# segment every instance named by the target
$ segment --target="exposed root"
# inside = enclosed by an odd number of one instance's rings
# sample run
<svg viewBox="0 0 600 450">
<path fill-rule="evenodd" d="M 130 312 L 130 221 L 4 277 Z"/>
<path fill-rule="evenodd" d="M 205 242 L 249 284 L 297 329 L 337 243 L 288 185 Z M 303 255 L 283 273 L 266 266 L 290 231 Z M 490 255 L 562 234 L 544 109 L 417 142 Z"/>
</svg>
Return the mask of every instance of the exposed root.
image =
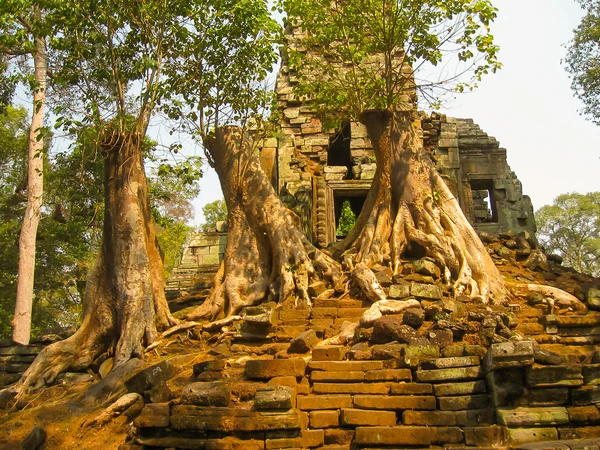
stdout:
<svg viewBox="0 0 600 450">
<path fill-rule="evenodd" d="M 587 311 L 587 306 L 577 298 L 571 294 L 556 287 L 545 285 L 507 282 L 506 283 L 513 294 L 522 297 L 526 297 L 533 293 L 537 293 L 546 296 L 550 302 L 550 306 L 557 307 L 561 309 L 570 309 L 577 312 L 583 313 Z"/>
<path fill-rule="evenodd" d="M 162 333 L 162 338 L 164 338 L 176 333 L 179 331 L 197 327 L 201 325 L 200 323 L 192 321 L 187 321 L 189 322 L 183 322 L 167 330 Z M 147 351 L 152 346 L 148 346 L 146 350 Z"/>
<path fill-rule="evenodd" d="M 363 208 L 371 208 L 368 212 L 362 211 L 359 218 L 364 227 L 358 232 L 351 233 L 353 241 L 346 239 L 339 245 L 334 245 L 334 251 L 344 250 L 343 258 L 349 268 L 361 263 L 365 266 L 353 275 L 369 299 L 377 300 L 378 295 L 371 282 L 361 281 L 359 277 L 373 278 L 370 268 L 377 264 L 389 265 L 395 274 L 400 273 L 405 252 L 417 245 L 424 250 L 426 255 L 434 260 L 441 270 L 444 281 L 452 288 L 455 295 L 466 295 L 486 302 L 490 300 L 497 304 L 504 301 L 507 293 L 498 270 L 455 199 L 426 153 L 409 113 L 374 111 L 363 115 L 362 119 L 368 130 L 377 157 L 378 167 L 372 189 L 367 199 L 375 199 Z"/>
<path fill-rule="evenodd" d="M 187 320 L 204 320 L 213 321 L 237 316 L 243 308 L 269 300 L 283 302 L 293 300 L 296 307 L 300 301 L 310 306 L 312 302 L 308 293 L 309 283 L 319 280 L 327 281 L 332 287 L 337 287 L 343 277 L 340 265 L 328 256 L 316 249 L 306 238 L 298 225 L 299 219 L 281 201 L 263 170 L 249 140 L 242 130 L 236 127 L 225 127 L 216 130 L 214 137 L 207 140 L 206 147 L 219 177 L 228 209 L 228 240 L 223 262 L 216 276 L 213 290 L 205 302 L 188 315 Z"/>
<path fill-rule="evenodd" d="M 409 300 L 381 300 L 377 301 L 368 309 L 364 312 L 358 321 L 350 325 L 337 335 L 320 342 L 317 346 L 334 345 L 344 345 L 353 340 L 356 332 L 359 328 L 368 328 L 372 326 L 375 321 L 384 315 L 389 314 L 397 314 L 409 308 L 416 307 L 420 307 L 420 303 L 416 300 L 413 299 Z"/>
<path fill-rule="evenodd" d="M 82 423 L 83 428 L 103 425 L 107 423 L 114 417 L 119 415 L 130 407 L 137 403 L 143 403 L 143 399 L 141 395 L 137 393 L 130 393 L 124 395 L 105 409 L 97 416 L 89 421 Z"/>
</svg>

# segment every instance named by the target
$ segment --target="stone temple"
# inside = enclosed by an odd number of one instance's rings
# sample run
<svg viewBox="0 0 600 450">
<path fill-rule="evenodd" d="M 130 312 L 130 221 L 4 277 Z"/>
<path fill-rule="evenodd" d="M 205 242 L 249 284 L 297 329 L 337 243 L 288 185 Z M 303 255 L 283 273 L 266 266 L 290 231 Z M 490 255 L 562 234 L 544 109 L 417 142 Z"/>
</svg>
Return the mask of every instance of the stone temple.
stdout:
<svg viewBox="0 0 600 450">
<path fill-rule="evenodd" d="M 374 153 L 364 126 L 357 122 L 347 122 L 339 129 L 325 129 L 308 101 L 299 99 L 294 90 L 296 75 L 288 65 L 284 51 L 282 65 L 278 74 L 276 86 L 277 102 L 281 119 L 279 136 L 263 140 L 261 152 L 261 163 L 281 198 L 300 217 L 305 234 L 315 244 L 323 248 L 337 240 L 336 231 L 343 203 L 348 201 L 353 212 L 358 217 L 375 173 Z M 420 113 L 423 141 L 437 167 L 458 200 L 467 218 L 476 230 L 496 234 L 503 231 L 535 233 L 536 229 L 531 199 L 522 192 L 522 184 L 507 163 L 507 150 L 501 147 L 497 139 L 488 135 L 471 119 L 454 118 L 438 113 Z M 198 267 L 214 270 L 222 259 L 226 242 L 226 233 L 222 230 L 209 233 L 196 233 L 183 253 L 181 265 L 170 280 L 171 289 L 183 288 Z M 298 45 L 303 36 L 297 27 L 287 27 L 286 37 L 288 46 Z M 415 108 L 415 92 L 406 94 L 406 104 Z"/>
</svg>

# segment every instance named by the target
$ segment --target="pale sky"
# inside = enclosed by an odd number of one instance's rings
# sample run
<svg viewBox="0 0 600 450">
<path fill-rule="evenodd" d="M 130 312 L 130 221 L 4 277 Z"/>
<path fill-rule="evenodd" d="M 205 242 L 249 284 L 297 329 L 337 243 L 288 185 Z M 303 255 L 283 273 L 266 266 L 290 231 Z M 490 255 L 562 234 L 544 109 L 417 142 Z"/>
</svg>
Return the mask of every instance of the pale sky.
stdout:
<svg viewBox="0 0 600 450">
<path fill-rule="evenodd" d="M 491 28 L 501 50 L 500 58 L 504 66 L 501 71 L 483 79 L 477 92 L 461 95 L 451 104 L 446 105 L 441 112 L 459 118 L 472 118 L 484 131 L 498 139 L 502 147 L 507 149 L 509 165 L 523 183 L 523 192 L 531 197 L 535 209 L 550 203 L 560 194 L 574 191 L 582 193 L 600 190 L 600 128 L 578 115 L 581 103 L 573 97 L 568 76 L 560 62 L 566 51 L 564 45 L 568 43 L 583 14 L 575 0 L 497 0 L 493 3 L 499 9 L 498 18 Z M 195 201 L 196 223 L 202 222 L 201 211 L 203 205 L 221 197 L 218 180 L 213 171 L 204 177 L 199 198 Z"/>
</svg>

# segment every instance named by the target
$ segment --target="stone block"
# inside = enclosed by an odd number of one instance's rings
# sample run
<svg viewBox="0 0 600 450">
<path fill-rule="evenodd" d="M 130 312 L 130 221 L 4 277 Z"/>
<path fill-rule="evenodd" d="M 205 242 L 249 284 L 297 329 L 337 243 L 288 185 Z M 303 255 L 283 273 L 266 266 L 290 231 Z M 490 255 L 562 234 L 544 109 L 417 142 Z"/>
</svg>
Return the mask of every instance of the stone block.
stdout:
<svg viewBox="0 0 600 450">
<path fill-rule="evenodd" d="M 465 439 L 465 445 L 474 446 L 479 448 L 484 447 L 496 447 L 503 443 L 505 433 L 503 428 L 495 425 L 491 426 L 479 427 L 464 427 Z"/>
<path fill-rule="evenodd" d="M 433 385 L 424 383 L 395 383 L 391 385 L 391 395 L 428 395 L 433 394 Z"/>
<path fill-rule="evenodd" d="M 170 407 L 169 403 L 149 403 L 144 406 L 141 413 L 134 421 L 134 426 L 145 428 L 164 428 L 169 426 L 170 420 Z"/>
<path fill-rule="evenodd" d="M 330 428 L 324 430 L 324 444 L 326 449 L 337 448 L 350 449 L 350 445 L 354 439 L 355 433 L 354 429 L 334 429 Z"/>
<path fill-rule="evenodd" d="M 431 445 L 433 432 L 429 427 L 411 427 L 403 426 L 401 427 L 357 427 L 355 439 L 357 445 L 360 446 L 364 445 L 373 446 L 381 445 L 394 446 L 404 445 L 409 446 L 427 446 Z"/>
<path fill-rule="evenodd" d="M 176 368 L 169 360 L 165 360 L 146 368 L 135 375 L 125 382 L 125 386 L 130 393 L 134 393 L 143 394 L 145 390 L 149 390 L 154 386 L 165 382 L 176 374 Z M 104 380 L 108 380 L 107 376 Z"/>
<path fill-rule="evenodd" d="M 389 287 L 388 298 L 393 299 L 403 299 L 411 295 L 410 290 L 410 285 L 393 284 Z"/>
<path fill-rule="evenodd" d="M 427 337 L 431 344 L 438 346 L 442 348 L 446 347 L 452 344 L 454 339 L 452 330 L 448 329 L 435 329 L 428 332 Z"/>
<path fill-rule="evenodd" d="M 235 430 L 241 432 L 267 431 L 272 430 L 297 429 L 301 429 L 301 418 L 297 411 L 291 409 L 291 411 L 284 413 L 251 412 L 247 414 L 242 414 L 235 418 Z"/>
<path fill-rule="evenodd" d="M 290 410 L 294 405 L 294 388 L 287 386 L 267 386 L 256 391 L 254 405 L 256 409 L 260 411 L 269 410 Z"/>
<path fill-rule="evenodd" d="M 441 352 L 441 357 L 451 357 L 472 356 L 476 356 L 482 359 L 488 351 L 485 347 L 478 345 L 453 345 L 443 349 Z"/>
<path fill-rule="evenodd" d="M 534 361 L 534 342 L 530 340 L 523 340 L 523 341 L 492 344 L 487 353 L 485 359 L 485 367 L 487 371 L 492 371 L 505 369 L 525 367 L 533 365 Z"/>
<path fill-rule="evenodd" d="M 321 448 L 324 443 L 324 430 L 303 430 L 298 437 L 289 437 L 266 439 L 264 448 L 268 450 L 281 449 L 304 448 Z"/>
<path fill-rule="evenodd" d="M 440 358 L 423 361 L 421 364 L 422 369 L 430 370 L 439 369 L 444 369 L 462 367 L 478 366 L 480 362 L 479 358 L 475 356 L 465 356 L 461 357 L 454 357 Z"/>
<path fill-rule="evenodd" d="M 176 430 L 213 431 L 233 432 L 234 428 L 234 421 L 236 418 L 236 408 L 209 407 L 205 407 L 186 405 L 174 405 L 171 409 L 171 418 L 170 416 L 171 427 Z"/>
<path fill-rule="evenodd" d="M 415 329 L 407 325 L 403 325 L 403 320 L 401 315 L 391 315 L 387 316 L 384 316 L 376 320 L 373 325 L 373 333 L 370 340 L 375 343 L 386 343 L 392 341 L 400 343 L 410 344 L 417 336 Z"/>
<path fill-rule="evenodd" d="M 412 359 L 423 360 L 439 358 L 440 354 L 440 349 L 438 346 L 430 345 L 410 345 L 410 346 L 403 348 L 402 355 Z"/>
<path fill-rule="evenodd" d="M 374 370 L 365 372 L 365 381 L 397 381 L 395 382 L 404 381 L 411 381 L 412 375 L 410 369 L 384 369 L 380 370 Z"/>
<path fill-rule="evenodd" d="M 427 284 L 412 282 L 410 288 L 411 295 L 412 295 L 418 298 L 421 298 L 437 300 L 441 300 L 443 295 L 443 291 L 439 286 L 431 284 Z"/>
<path fill-rule="evenodd" d="M 569 388 L 565 387 L 560 387 L 558 388 L 532 388 L 528 389 L 529 406 L 561 406 L 569 403 Z"/>
<path fill-rule="evenodd" d="M 403 324 L 407 325 L 415 329 L 415 330 L 419 329 L 422 325 L 425 319 L 425 313 L 423 309 L 419 308 L 410 308 L 405 310 L 402 318 Z"/>
<path fill-rule="evenodd" d="M 406 346 L 406 344 L 400 344 L 394 341 L 395 342 L 389 342 L 385 344 L 375 344 L 370 347 L 371 353 L 371 359 L 376 360 L 397 360 L 400 355 L 402 348 Z"/>
<path fill-rule="evenodd" d="M 316 394 L 378 394 L 387 395 L 389 392 L 389 384 L 385 383 L 325 383 L 315 382 L 313 385 L 313 392 Z"/>
<path fill-rule="evenodd" d="M 588 365 L 583 365 L 582 369 L 582 373 L 584 380 L 584 385 L 600 385 L 600 364 L 592 364 Z"/>
<path fill-rule="evenodd" d="M 231 386 L 228 382 L 218 381 L 214 381 L 212 382 L 197 382 L 189 384 L 185 387 L 181 395 L 180 403 L 188 405 L 207 406 L 228 406 L 231 395 Z"/>
<path fill-rule="evenodd" d="M 420 382 L 431 382 L 429 383 L 456 381 L 466 381 L 479 379 L 483 377 L 481 366 L 471 366 L 473 367 L 456 368 L 432 370 L 418 370 L 416 373 L 416 380 Z"/>
<path fill-rule="evenodd" d="M 334 372 L 319 371 L 313 371 L 310 376 L 312 381 L 340 382 L 351 382 L 364 381 L 365 377 L 365 372 L 361 371 Z"/>
<path fill-rule="evenodd" d="M 520 428 L 516 429 L 506 429 L 508 443 L 512 445 L 534 442 L 540 442 L 556 440 L 558 439 L 558 432 L 556 428 Z"/>
<path fill-rule="evenodd" d="M 383 361 L 311 361 L 308 365 L 309 370 L 338 371 L 362 371 L 383 369 Z"/>
<path fill-rule="evenodd" d="M 499 424 L 504 425 L 510 428 L 525 428 L 538 426 L 563 425 L 569 423 L 569 417 L 566 408 L 562 407 L 519 407 L 511 409 L 497 409 L 497 415 Z"/>
<path fill-rule="evenodd" d="M 340 410 L 316 410 L 314 411 L 310 411 L 309 415 L 310 427 L 313 428 L 322 428 L 339 427 L 339 422 Z"/>
<path fill-rule="evenodd" d="M 490 405 L 490 396 L 486 394 L 477 394 L 473 395 L 444 397 L 438 397 L 439 409 L 443 411 L 446 410 L 453 411 L 475 409 L 483 409 Z"/>
<path fill-rule="evenodd" d="M 347 408 L 341 410 L 340 421 L 341 426 L 392 426 L 396 425 L 396 413 L 393 411 L 378 411 Z"/>
<path fill-rule="evenodd" d="M 407 409 L 416 410 L 434 410 L 436 407 L 436 401 L 434 396 L 394 396 L 372 395 L 354 395 L 354 406 L 357 408 L 383 410 L 403 410 Z"/>
<path fill-rule="evenodd" d="M 343 360 L 346 354 L 347 350 L 344 346 L 329 345 L 327 346 L 323 346 L 315 347 L 312 351 L 312 361 L 339 361 Z"/>
<path fill-rule="evenodd" d="M 306 366 L 306 362 L 302 359 L 284 359 L 280 360 L 247 360 L 245 370 L 246 376 L 250 379 L 255 379 L 260 380 L 269 379 L 278 376 L 304 376 Z"/>
<path fill-rule="evenodd" d="M 352 407 L 352 395 L 299 395 L 297 398 L 297 405 L 298 409 L 308 411 L 316 410 L 339 409 Z"/>
<path fill-rule="evenodd" d="M 494 409 L 488 408 L 487 409 L 475 410 L 449 411 L 418 411 L 408 410 L 403 412 L 402 418 L 403 424 L 408 425 L 441 426 L 481 426 L 494 424 L 496 420 L 496 414 Z"/>
<path fill-rule="evenodd" d="M 588 427 L 558 428 L 559 436 L 561 440 L 586 439 L 591 438 L 598 438 L 600 435 L 600 426 L 592 426 Z"/>
<path fill-rule="evenodd" d="M 290 345 L 288 349 L 288 353 L 295 353 L 302 354 L 307 353 L 320 341 L 314 329 L 309 329 L 299 335 L 290 341 Z"/>
<path fill-rule="evenodd" d="M 435 391 L 435 395 L 439 397 L 444 396 L 457 396 L 477 394 L 486 393 L 486 386 L 485 381 L 479 379 L 479 381 L 456 383 L 451 383 L 439 384 L 434 386 Z"/>
<path fill-rule="evenodd" d="M 575 389 L 571 389 L 571 403 L 578 406 L 583 405 L 600 404 L 600 386 L 584 386 Z"/>
<path fill-rule="evenodd" d="M 595 425 L 600 424 L 600 412 L 596 406 L 572 406 L 567 408 L 569 419 L 569 424 L 573 426 Z"/>
<path fill-rule="evenodd" d="M 583 384 L 582 366 L 533 366 L 526 369 L 526 381 L 528 386 L 533 387 L 547 387 L 570 386 L 579 386 Z"/>
</svg>

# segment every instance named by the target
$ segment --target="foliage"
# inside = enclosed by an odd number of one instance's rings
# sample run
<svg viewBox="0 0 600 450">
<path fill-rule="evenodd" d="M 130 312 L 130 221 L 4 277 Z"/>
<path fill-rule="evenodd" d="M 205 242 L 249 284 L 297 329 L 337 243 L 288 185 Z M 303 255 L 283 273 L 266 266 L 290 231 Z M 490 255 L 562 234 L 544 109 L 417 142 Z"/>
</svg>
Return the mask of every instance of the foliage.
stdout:
<svg viewBox="0 0 600 450">
<path fill-rule="evenodd" d="M 226 203 L 223 199 L 219 199 L 207 204 L 203 208 L 203 213 L 205 220 L 201 227 L 202 231 L 207 232 L 215 229 L 217 222 L 227 220 L 227 207 Z"/>
<path fill-rule="evenodd" d="M 337 229 L 336 230 L 336 236 L 345 237 L 353 228 L 355 224 L 356 220 L 356 216 L 352 210 L 349 200 L 345 200 L 342 205 L 342 207 Z"/>
<path fill-rule="evenodd" d="M 164 266 L 164 274 L 166 280 L 169 277 L 172 271 L 178 264 L 181 258 L 183 247 L 187 241 L 193 228 L 182 222 L 174 222 L 174 223 L 164 228 L 159 226 L 158 235 L 158 239 L 162 254 Z"/>
<path fill-rule="evenodd" d="M 91 159 L 81 157 L 84 146 L 79 144 L 72 152 L 59 153 L 45 160 L 46 184 L 45 206 L 43 210 L 37 240 L 37 256 L 32 331 L 33 336 L 60 327 L 77 325 L 81 315 L 81 301 L 87 272 L 100 230 L 102 201 L 100 188 L 102 181 L 101 165 Z M 0 337 L 9 337 L 11 332 L 10 322 L 14 308 L 18 254 L 18 236 L 25 207 L 27 141 L 28 125 L 26 117 L 27 113 L 23 108 L 8 107 L 5 114 L 0 117 L 0 246 L 3 250 L 3 256 L 0 260 Z"/>
<path fill-rule="evenodd" d="M 185 117 L 187 127 L 204 139 L 216 128 L 228 124 L 237 124 L 243 127 L 251 121 L 254 126 L 262 119 L 263 111 L 273 102 L 272 93 L 265 84 L 268 75 L 277 60 L 275 44 L 279 37 L 280 27 L 272 17 L 266 0 L 210 0 L 206 6 L 189 15 L 179 23 L 174 50 L 178 58 L 170 58 L 165 65 L 165 73 L 177 87 L 179 95 L 174 101 L 161 105 L 170 118 Z"/>
<path fill-rule="evenodd" d="M 570 44 L 565 60 L 566 68 L 572 79 L 571 88 L 584 104 L 581 113 L 596 124 L 600 125 L 600 5 L 597 1 L 589 0 L 577 0 L 586 12 L 580 23 L 574 31 L 574 37 Z"/>
<path fill-rule="evenodd" d="M 303 33 L 301 45 L 297 40 L 291 41 L 288 49 L 290 64 L 296 70 L 299 82 L 298 94 L 311 96 L 323 112 L 338 119 L 357 118 L 362 111 L 375 108 L 388 109 L 412 101 L 410 93 L 416 87 L 430 104 L 436 104 L 441 93 L 454 89 L 459 91 L 474 88 L 483 75 L 502 67 L 497 58 L 498 48 L 494 43 L 489 26 L 496 16 L 496 10 L 488 0 L 454 0 L 441 2 L 436 0 L 282 0 L 283 7 L 291 18 L 292 24 L 300 24 Z M 447 72 L 446 58 L 454 56 L 458 64 L 454 72 Z M 407 65 L 414 71 L 414 80 Z"/>
<path fill-rule="evenodd" d="M 559 195 L 555 200 L 553 204 L 544 206 L 537 211 L 535 216 L 538 227 L 538 237 L 549 252 L 560 254 L 564 259 L 564 264 L 582 272 L 596 276 L 600 276 L 600 192 L 591 192 L 587 194 L 572 193 Z"/>
</svg>

